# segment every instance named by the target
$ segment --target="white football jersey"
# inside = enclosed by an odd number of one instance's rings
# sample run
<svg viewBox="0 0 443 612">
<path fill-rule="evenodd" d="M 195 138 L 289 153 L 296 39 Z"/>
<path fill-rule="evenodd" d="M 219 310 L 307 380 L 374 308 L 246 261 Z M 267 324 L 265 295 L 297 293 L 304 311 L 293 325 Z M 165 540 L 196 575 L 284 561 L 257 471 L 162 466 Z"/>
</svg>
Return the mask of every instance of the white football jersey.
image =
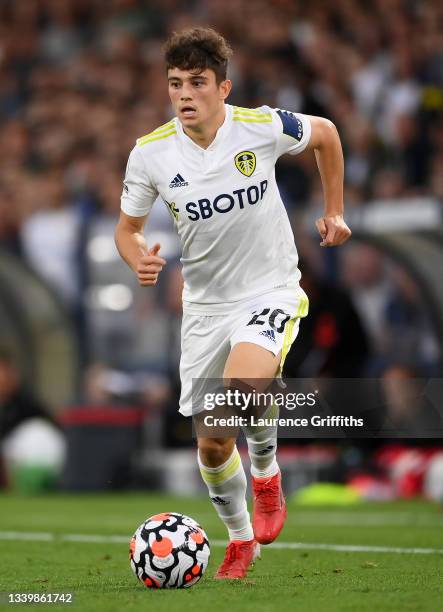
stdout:
<svg viewBox="0 0 443 612">
<path fill-rule="evenodd" d="M 226 104 L 226 118 L 208 149 L 203 149 L 185 134 L 180 121 L 176 118 L 138 140 L 128 160 L 120 208 L 128 215 L 137 217 L 147 215 L 159 194 L 171 212 L 181 242 L 184 283 L 183 301 L 186 311 L 205 314 L 228 312 L 236 303 L 282 287 L 297 287 L 299 279 L 298 258 L 291 226 L 276 183 L 275 166 L 277 159 L 284 153 L 297 154 L 304 150 L 310 140 L 311 126 L 307 116 L 265 106 L 253 110 Z"/>
</svg>

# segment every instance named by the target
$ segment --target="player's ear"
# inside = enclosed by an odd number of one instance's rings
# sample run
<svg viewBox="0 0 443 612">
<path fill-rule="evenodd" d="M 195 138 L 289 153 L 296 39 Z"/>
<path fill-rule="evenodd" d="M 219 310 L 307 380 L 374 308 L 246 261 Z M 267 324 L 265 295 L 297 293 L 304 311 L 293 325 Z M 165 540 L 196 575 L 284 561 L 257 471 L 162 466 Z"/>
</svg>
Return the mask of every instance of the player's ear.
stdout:
<svg viewBox="0 0 443 612">
<path fill-rule="evenodd" d="M 220 97 L 223 101 L 224 100 L 228 97 L 230 92 L 232 88 L 232 84 L 231 80 L 227 79 L 223 81 L 222 81 L 219 86 Z"/>
</svg>

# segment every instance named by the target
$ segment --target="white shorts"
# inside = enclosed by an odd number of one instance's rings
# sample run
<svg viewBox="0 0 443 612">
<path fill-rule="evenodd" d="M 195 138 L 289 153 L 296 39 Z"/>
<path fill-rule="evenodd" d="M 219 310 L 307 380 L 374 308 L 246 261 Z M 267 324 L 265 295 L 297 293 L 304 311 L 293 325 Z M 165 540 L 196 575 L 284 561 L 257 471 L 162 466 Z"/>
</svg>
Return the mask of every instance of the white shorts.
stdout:
<svg viewBox="0 0 443 612">
<path fill-rule="evenodd" d="M 203 410 L 203 406 L 194 406 L 192 401 L 193 379 L 222 379 L 226 361 L 233 346 L 240 342 L 249 342 L 261 346 L 276 355 L 281 352 L 280 375 L 287 354 L 298 333 L 300 320 L 307 315 L 309 303 L 305 292 L 300 287 L 291 289 L 285 288 L 276 290 L 237 305 L 229 314 L 204 316 L 184 312 L 181 333 L 181 350 L 180 373 L 181 382 L 180 413 L 186 416 L 191 416 Z"/>
</svg>

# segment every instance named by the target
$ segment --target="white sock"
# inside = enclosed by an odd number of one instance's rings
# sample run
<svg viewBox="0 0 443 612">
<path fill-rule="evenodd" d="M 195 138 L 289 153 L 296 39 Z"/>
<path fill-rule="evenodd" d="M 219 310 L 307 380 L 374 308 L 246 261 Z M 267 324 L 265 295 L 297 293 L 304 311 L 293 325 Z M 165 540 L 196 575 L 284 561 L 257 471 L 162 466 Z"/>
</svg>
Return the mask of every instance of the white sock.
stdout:
<svg viewBox="0 0 443 612">
<path fill-rule="evenodd" d="M 277 438 L 277 427 L 270 426 L 266 427 L 255 426 L 253 427 L 243 427 L 248 446 L 248 451 L 251 462 L 251 475 L 256 478 L 266 478 L 271 477 L 278 473 L 279 467 L 276 460 Z M 262 418 L 278 418 L 279 414 L 279 407 L 272 404 L 264 414 Z"/>
<path fill-rule="evenodd" d="M 216 511 L 228 530 L 230 540 L 250 540 L 254 537 L 246 500 L 247 481 L 239 453 L 236 446 L 229 459 L 223 464 L 215 468 L 204 466 L 198 452 L 198 462 L 202 477 L 207 486 L 211 500 Z"/>
</svg>

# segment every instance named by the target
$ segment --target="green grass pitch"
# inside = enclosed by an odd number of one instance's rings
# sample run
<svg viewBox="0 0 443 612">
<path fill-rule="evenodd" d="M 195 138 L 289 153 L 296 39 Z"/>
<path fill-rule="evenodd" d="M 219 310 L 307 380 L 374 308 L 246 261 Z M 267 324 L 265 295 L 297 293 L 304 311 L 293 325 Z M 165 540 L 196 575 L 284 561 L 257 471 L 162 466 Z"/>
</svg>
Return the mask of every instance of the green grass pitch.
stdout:
<svg viewBox="0 0 443 612">
<path fill-rule="evenodd" d="M 181 610 L 218 612 L 299 610 L 304 612 L 365 611 L 430 611 L 443 609 L 443 515 L 438 505 L 422 502 L 401 502 L 386 504 L 364 504 L 343 508 L 289 507 L 287 523 L 278 541 L 282 545 L 300 543 L 300 549 L 262 547 L 262 556 L 245 581 L 219 582 L 212 578 L 225 550 L 216 542 L 225 538 L 224 527 L 220 524 L 207 498 L 188 499 L 141 493 L 137 494 L 53 495 L 29 498 L 0 494 L 0 592 L 50 593 L 75 592 L 73 605 L 40 605 L 41 609 L 119 612 L 150 610 L 157 612 Z M 184 512 L 200 522 L 213 542 L 210 565 L 203 579 L 190 590 L 150 591 L 135 579 L 128 562 L 128 543 L 112 540 L 112 536 L 130 537 L 138 525 L 150 515 L 165 511 Z M 336 550 L 334 545 L 384 547 L 384 551 Z M 61 539 L 71 534 L 102 537 L 94 541 L 65 541 Z M 46 533 L 48 541 L 21 539 L 24 532 Z M 28 610 L 36 605 L 0 605 L 4 609 Z M 434 549 L 433 553 L 401 552 L 404 548 Z M 321 548 L 329 544 L 333 549 Z"/>
</svg>

